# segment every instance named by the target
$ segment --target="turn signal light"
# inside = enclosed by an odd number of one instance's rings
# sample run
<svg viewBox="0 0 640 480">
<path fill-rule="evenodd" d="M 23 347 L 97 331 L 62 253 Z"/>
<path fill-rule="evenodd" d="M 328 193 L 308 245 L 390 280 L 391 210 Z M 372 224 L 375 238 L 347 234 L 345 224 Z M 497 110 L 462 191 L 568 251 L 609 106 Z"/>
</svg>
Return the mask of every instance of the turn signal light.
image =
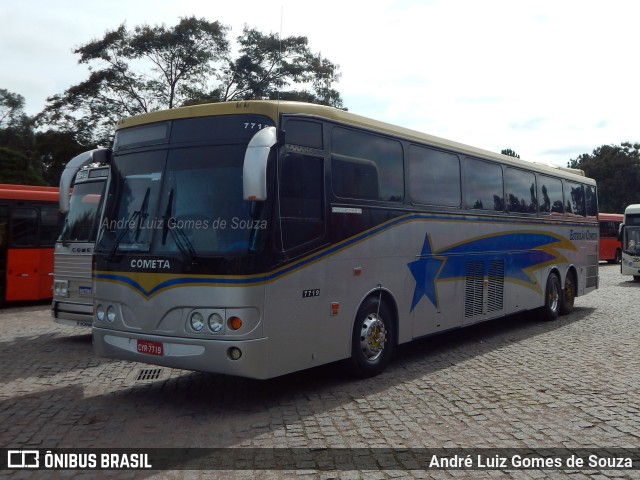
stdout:
<svg viewBox="0 0 640 480">
<path fill-rule="evenodd" d="M 239 317 L 235 316 L 233 316 L 228 318 L 228 325 L 231 330 L 237 330 L 241 328 L 242 326 L 242 321 Z"/>
</svg>

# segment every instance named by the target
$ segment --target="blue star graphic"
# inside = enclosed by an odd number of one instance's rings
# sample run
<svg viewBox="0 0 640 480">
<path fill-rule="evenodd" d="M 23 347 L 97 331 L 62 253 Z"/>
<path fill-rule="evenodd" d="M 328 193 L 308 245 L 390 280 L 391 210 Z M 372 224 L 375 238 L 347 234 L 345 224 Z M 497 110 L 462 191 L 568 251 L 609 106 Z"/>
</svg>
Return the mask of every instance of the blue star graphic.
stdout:
<svg viewBox="0 0 640 480">
<path fill-rule="evenodd" d="M 436 280 L 439 273 L 446 261 L 446 257 L 432 255 L 430 235 L 426 233 L 423 247 L 418 259 L 407 264 L 416 282 L 410 312 L 414 309 L 424 295 L 431 301 L 434 306 L 438 307 L 438 303 L 436 285 Z"/>
</svg>

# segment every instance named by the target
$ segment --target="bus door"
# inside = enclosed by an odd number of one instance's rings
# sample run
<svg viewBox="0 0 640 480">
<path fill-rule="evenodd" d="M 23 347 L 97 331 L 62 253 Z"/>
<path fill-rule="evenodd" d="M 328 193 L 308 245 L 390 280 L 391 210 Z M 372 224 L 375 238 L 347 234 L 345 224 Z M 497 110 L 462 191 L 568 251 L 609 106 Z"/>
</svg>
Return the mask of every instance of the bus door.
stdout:
<svg viewBox="0 0 640 480">
<path fill-rule="evenodd" d="M 9 230 L 11 240 L 7 250 L 6 277 L 6 301 L 33 300 L 35 292 L 38 292 L 38 273 L 40 262 L 40 255 L 32 248 L 38 246 L 38 212 L 35 208 L 17 207 L 11 210 Z"/>
<path fill-rule="evenodd" d="M 9 235 L 10 241 L 7 248 L 6 263 L 6 283 L 5 300 L 10 301 L 18 301 L 50 298 L 52 294 L 53 252 L 51 245 L 57 229 L 57 217 L 54 206 L 43 209 L 35 207 L 14 207 L 11 211 L 9 221 Z"/>
<path fill-rule="evenodd" d="M 5 298 L 5 294 L 7 282 L 7 251 L 8 239 L 9 207 L 6 205 L 0 205 L 0 304 L 2 304 Z"/>
</svg>

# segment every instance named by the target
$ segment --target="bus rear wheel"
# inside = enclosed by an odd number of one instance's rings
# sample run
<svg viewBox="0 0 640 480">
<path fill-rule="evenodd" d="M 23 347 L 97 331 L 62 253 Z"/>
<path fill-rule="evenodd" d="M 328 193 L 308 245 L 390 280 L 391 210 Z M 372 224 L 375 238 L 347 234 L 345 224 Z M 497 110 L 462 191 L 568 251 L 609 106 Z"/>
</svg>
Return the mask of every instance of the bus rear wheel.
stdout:
<svg viewBox="0 0 640 480">
<path fill-rule="evenodd" d="M 565 315 L 570 313 L 573 311 L 575 298 L 576 294 L 576 284 L 575 277 L 573 272 L 568 272 L 565 281 L 565 287 L 562 291 L 561 301 L 560 306 L 560 314 Z"/>
<path fill-rule="evenodd" d="M 395 345 L 395 333 L 393 317 L 389 309 L 381 299 L 371 297 L 364 301 L 357 313 L 352 336 L 351 357 L 349 361 L 350 372 L 355 376 L 362 378 L 372 377 L 383 371 L 390 361 Z"/>
<path fill-rule="evenodd" d="M 558 277 L 555 273 L 550 273 L 546 282 L 545 295 L 545 304 L 542 308 L 542 315 L 544 320 L 549 321 L 556 320 L 559 314 L 562 292 L 560 281 Z"/>
</svg>

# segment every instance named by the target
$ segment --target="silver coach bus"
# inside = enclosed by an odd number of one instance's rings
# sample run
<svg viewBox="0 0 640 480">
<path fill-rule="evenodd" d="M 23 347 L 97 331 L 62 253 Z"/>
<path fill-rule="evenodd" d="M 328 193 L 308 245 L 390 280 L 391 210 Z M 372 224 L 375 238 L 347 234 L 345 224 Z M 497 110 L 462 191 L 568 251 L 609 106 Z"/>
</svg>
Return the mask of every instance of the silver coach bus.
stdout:
<svg viewBox="0 0 640 480">
<path fill-rule="evenodd" d="M 55 245 L 54 256 L 54 272 L 53 295 L 51 314 L 54 321 L 58 323 L 77 326 L 91 327 L 93 318 L 92 256 L 98 229 L 103 196 L 109 172 L 109 167 L 88 167 L 106 161 L 108 151 L 103 149 L 83 153 L 69 162 L 61 178 L 60 187 L 60 212 L 65 215 L 62 231 Z M 69 197 L 71 185 L 73 189 Z"/>
<path fill-rule="evenodd" d="M 292 102 L 250 101 L 192 106 L 123 119 L 116 128 L 107 199 L 94 262 L 94 344 L 97 355 L 179 368 L 259 378 L 268 378 L 343 359 L 358 376 L 376 375 L 387 365 L 396 345 L 422 337 L 535 308 L 542 319 L 552 320 L 571 311 L 576 298 L 598 287 L 598 232 L 596 183 L 578 171 L 535 164 L 383 123 L 329 107 Z"/>
</svg>

